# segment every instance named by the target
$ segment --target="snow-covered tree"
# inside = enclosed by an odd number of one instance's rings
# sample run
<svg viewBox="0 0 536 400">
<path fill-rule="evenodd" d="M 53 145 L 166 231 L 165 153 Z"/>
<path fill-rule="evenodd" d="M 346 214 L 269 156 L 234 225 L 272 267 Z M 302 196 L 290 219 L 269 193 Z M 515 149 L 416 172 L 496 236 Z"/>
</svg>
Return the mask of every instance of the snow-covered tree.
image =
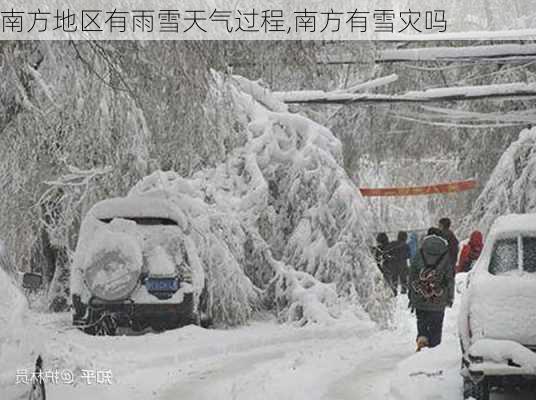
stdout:
<svg viewBox="0 0 536 400">
<path fill-rule="evenodd" d="M 212 317 L 220 323 L 243 323 L 257 308 L 275 309 L 281 319 L 295 321 L 301 325 L 311 322 L 325 322 L 337 317 L 345 305 L 351 304 L 358 310 L 364 310 L 376 321 L 387 323 L 390 316 L 390 295 L 369 252 L 371 216 L 353 184 L 342 167 L 341 144 L 328 129 L 306 118 L 286 112 L 285 106 L 272 97 L 268 90 L 240 77 L 233 78 L 234 83 L 226 83 L 220 75 L 216 87 L 226 87 L 233 101 L 232 114 L 248 139 L 244 145 L 234 150 L 228 160 L 214 168 L 203 170 L 186 179 L 173 172 L 156 172 L 140 181 L 128 196 L 161 196 L 173 201 L 187 217 L 191 228 L 186 234 L 191 238 L 196 250 L 195 255 L 205 267 Z"/>
<path fill-rule="evenodd" d="M 473 229 L 480 229 L 485 235 L 494 221 L 498 216 L 510 213 L 531 213 L 536 212 L 536 188 L 534 183 L 536 176 L 536 128 L 532 128 L 521 131 L 518 140 L 511 144 L 501 157 L 488 182 L 475 202 L 471 212 L 463 222 L 463 232 L 468 235 Z"/>
</svg>

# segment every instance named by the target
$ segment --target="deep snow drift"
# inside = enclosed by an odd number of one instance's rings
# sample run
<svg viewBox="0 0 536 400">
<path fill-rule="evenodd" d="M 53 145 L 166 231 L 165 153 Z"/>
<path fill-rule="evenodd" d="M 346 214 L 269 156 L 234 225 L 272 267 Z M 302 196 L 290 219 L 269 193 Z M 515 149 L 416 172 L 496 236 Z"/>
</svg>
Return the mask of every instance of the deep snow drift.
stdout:
<svg viewBox="0 0 536 400">
<path fill-rule="evenodd" d="M 136 202 L 161 199 L 174 205 L 175 210 L 164 210 L 160 213 L 173 213 L 184 230 L 183 241 L 190 261 L 203 266 L 208 287 L 211 318 L 216 322 L 231 325 L 246 322 L 256 310 L 274 310 L 281 321 L 292 321 L 301 326 L 310 322 L 328 323 L 349 311 L 359 319 L 369 317 L 383 324 L 388 322 L 392 307 L 390 295 L 369 252 L 371 225 L 371 217 L 356 188 L 346 174 L 342 166 L 341 144 L 328 129 L 306 118 L 291 113 L 266 90 L 255 83 L 236 76 L 231 86 L 232 102 L 237 125 L 246 132 L 247 140 L 245 145 L 235 150 L 226 162 L 215 168 L 203 170 L 188 180 L 173 172 L 158 171 L 140 181 L 127 196 L 132 206 L 128 213 L 136 213 Z M 219 85 L 223 84 L 219 75 L 214 75 Z"/>
</svg>

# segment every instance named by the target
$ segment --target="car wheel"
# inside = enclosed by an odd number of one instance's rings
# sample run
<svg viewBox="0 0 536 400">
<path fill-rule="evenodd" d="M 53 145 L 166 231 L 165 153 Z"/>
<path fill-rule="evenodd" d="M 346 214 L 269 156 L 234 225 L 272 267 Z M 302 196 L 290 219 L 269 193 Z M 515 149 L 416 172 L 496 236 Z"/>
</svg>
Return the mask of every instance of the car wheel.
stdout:
<svg viewBox="0 0 536 400">
<path fill-rule="evenodd" d="M 464 399 L 485 400 L 490 400 L 490 387 L 489 382 L 487 378 L 482 379 L 478 383 L 474 383 L 470 378 L 464 378 Z"/>
</svg>

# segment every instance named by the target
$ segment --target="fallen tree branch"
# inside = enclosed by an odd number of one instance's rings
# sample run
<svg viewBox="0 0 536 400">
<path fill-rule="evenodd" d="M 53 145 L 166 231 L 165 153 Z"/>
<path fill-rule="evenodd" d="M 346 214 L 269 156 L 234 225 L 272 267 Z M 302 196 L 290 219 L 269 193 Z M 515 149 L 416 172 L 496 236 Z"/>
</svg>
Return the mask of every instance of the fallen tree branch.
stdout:
<svg viewBox="0 0 536 400">
<path fill-rule="evenodd" d="M 297 98 L 302 98 L 305 96 L 321 97 L 330 95 L 335 95 L 339 94 L 341 95 L 357 93 L 366 91 L 366 90 L 392 83 L 398 80 L 398 74 L 392 74 L 387 76 L 364 82 L 360 82 L 344 89 L 339 89 L 327 92 L 320 90 L 309 90 L 287 91 L 280 91 L 272 92 L 272 95 L 279 100 L 283 102 L 289 102 L 286 100 Z"/>
<path fill-rule="evenodd" d="M 370 89 L 392 83 L 398 80 L 398 75 L 394 74 L 364 82 L 357 83 L 345 89 L 338 89 L 333 91 L 327 92 L 321 90 L 289 91 L 280 91 L 271 93 L 277 98 L 285 103 L 287 99 L 291 99 L 294 97 L 298 97 L 302 96 L 306 93 L 316 96 L 321 96 L 329 94 L 349 94 L 361 92 Z"/>
<path fill-rule="evenodd" d="M 483 99 L 512 99 L 531 98 L 536 97 L 536 83 L 529 84 L 522 82 L 515 83 L 475 86 L 452 87 L 428 89 L 423 91 L 413 91 L 402 94 L 370 94 L 366 93 L 354 94 L 350 93 L 313 91 L 293 92 L 288 92 L 279 99 L 288 104 L 296 103 L 307 104 L 341 104 L 364 103 L 425 103 L 449 101 L 463 101 Z"/>
<path fill-rule="evenodd" d="M 403 63 L 452 62 L 463 62 L 471 64 L 476 62 L 499 63 L 519 63 L 536 59 L 536 44 L 530 43 L 528 44 L 505 44 L 485 45 L 454 47 L 430 47 L 395 49 L 387 49 L 379 51 L 377 57 L 372 62 L 377 64 L 388 63 Z M 338 58 L 320 58 L 313 62 L 320 66 L 355 65 L 368 64 L 370 63 L 349 54 Z M 255 61 L 242 62 L 238 61 L 229 63 L 230 67 L 251 67 L 259 64 Z"/>
<path fill-rule="evenodd" d="M 536 59 L 536 44 L 499 44 L 495 45 L 475 46 L 453 47 L 437 47 L 421 48 L 399 49 L 391 49 L 380 51 L 376 63 L 409 62 L 442 61 L 466 61 L 489 60 L 498 60 L 503 61 L 510 60 L 525 60 L 528 58 Z"/>
</svg>

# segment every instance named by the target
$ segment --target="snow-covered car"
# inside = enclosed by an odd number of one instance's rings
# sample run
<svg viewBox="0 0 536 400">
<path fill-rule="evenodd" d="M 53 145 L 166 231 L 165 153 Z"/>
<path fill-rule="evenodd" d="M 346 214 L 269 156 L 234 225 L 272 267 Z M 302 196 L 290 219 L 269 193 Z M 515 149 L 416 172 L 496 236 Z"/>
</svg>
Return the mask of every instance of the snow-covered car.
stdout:
<svg viewBox="0 0 536 400">
<path fill-rule="evenodd" d="M 464 397 L 479 400 L 489 400 L 491 388 L 514 384 L 533 383 L 536 376 L 536 214 L 502 216 L 496 220 L 489 233 L 480 257 L 467 277 L 458 324 L 462 355 L 462 375 L 464 379 Z"/>
<path fill-rule="evenodd" d="M 157 331 L 174 328 L 193 323 L 201 324 L 204 288 L 204 278 L 203 269 L 189 253 L 189 244 L 186 232 L 188 228 L 186 220 L 176 206 L 169 201 L 156 197 L 131 196 L 124 198 L 115 198 L 102 201 L 93 206 L 83 220 L 71 270 L 71 291 L 73 310 L 73 324 L 92 334 L 113 336 L 119 326 L 139 331 L 150 327 Z"/>
<path fill-rule="evenodd" d="M 26 331 L 30 323 L 26 318 L 29 313 L 29 305 L 24 295 L 17 285 L 15 279 L 0 267 L 0 398 L 11 399 L 46 400 L 45 379 L 40 379 L 43 366 L 43 359 L 39 354 L 40 346 L 28 340 L 22 332 Z M 34 361 L 33 372 L 32 376 L 25 376 L 26 381 L 16 382 L 19 377 L 17 370 L 24 364 Z M 24 281 L 37 283 L 33 274 L 28 274 Z M 0 257 L 4 255 L 0 247 Z"/>
</svg>

